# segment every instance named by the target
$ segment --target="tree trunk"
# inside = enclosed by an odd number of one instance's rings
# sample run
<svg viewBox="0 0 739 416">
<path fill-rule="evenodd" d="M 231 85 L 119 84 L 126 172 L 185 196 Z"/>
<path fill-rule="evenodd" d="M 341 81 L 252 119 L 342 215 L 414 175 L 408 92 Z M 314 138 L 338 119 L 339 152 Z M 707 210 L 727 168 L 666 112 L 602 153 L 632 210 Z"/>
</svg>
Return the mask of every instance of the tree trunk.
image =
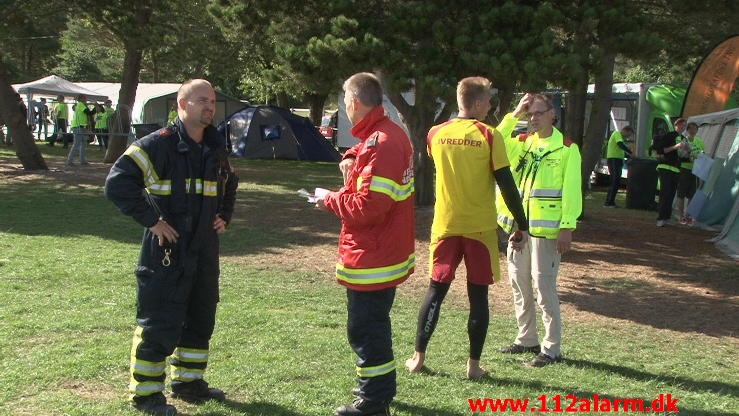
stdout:
<svg viewBox="0 0 739 416">
<path fill-rule="evenodd" d="M 402 121 L 406 124 L 413 147 L 414 157 L 416 206 L 429 206 L 434 204 L 434 172 L 433 163 L 427 154 L 426 141 L 428 131 L 435 125 L 448 119 L 451 111 L 451 105 L 447 104 L 435 119 L 434 117 L 437 111 L 437 97 L 430 97 L 422 90 L 416 87 L 415 94 L 415 105 L 409 105 L 398 91 L 386 90 L 386 94 L 398 111 Z"/>
<path fill-rule="evenodd" d="M 308 94 L 308 98 L 310 106 L 310 118 L 314 126 L 320 126 L 322 118 L 325 101 L 327 97 L 327 94 Z"/>
<path fill-rule="evenodd" d="M 565 136 L 582 148 L 583 144 L 583 136 L 585 125 L 585 114 L 587 95 L 588 82 L 587 72 L 585 72 L 578 79 L 573 87 L 568 90 L 565 120 Z"/>
<path fill-rule="evenodd" d="M 13 140 L 17 155 L 21 162 L 24 169 L 29 170 L 49 170 L 42 155 L 35 143 L 33 136 L 26 121 L 26 114 L 21 114 L 16 98 L 16 93 L 7 79 L 6 69 L 0 66 L 0 118 L 5 121 L 7 127 Z"/>
<path fill-rule="evenodd" d="M 613 74 L 615 59 L 615 53 L 606 49 L 600 61 L 595 82 L 595 94 L 586 134 L 584 138 L 582 153 L 582 172 L 583 184 L 586 184 L 592 172 L 600 157 L 605 139 L 609 117 L 612 96 Z"/>
<path fill-rule="evenodd" d="M 497 126 L 502 120 L 507 113 L 514 98 L 514 86 L 505 84 L 496 86 L 498 89 L 498 113 L 494 115 L 492 110 L 485 121 L 492 126 Z"/>
<path fill-rule="evenodd" d="M 127 147 L 128 133 L 131 128 L 132 114 L 131 114 L 135 99 L 136 93 L 142 62 L 142 51 L 137 42 L 128 42 L 125 47 L 125 53 L 123 75 L 122 81 L 119 93 L 119 99 L 116 109 L 116 115 L 111 126 L 111 133 L 120 133 L 120 135 L 109 136 L 109 145 L 104 160 L 107 163 L 113 163 L 121 156 Z"/>
<path fill-rule="evenodd" d="M 277 92 L 276 94 L 277 106 L 284 108 L 289 108 L 289 98 L 286 92 Z"/>
<path fill-rule="evenodd" d="M 582 149 L 586 122 L 585 117 L 589 76 L 590 72 L 589 51 L 593 43 L 592 36 L 584 26 L 579 26 L 575 31 L 572 48 L 576 53 L 580 69 L 579 73 L 574 74 L 568 87 L 565 119 L 564 122 L 565 136 L 574 142 Z"/>
</svg>

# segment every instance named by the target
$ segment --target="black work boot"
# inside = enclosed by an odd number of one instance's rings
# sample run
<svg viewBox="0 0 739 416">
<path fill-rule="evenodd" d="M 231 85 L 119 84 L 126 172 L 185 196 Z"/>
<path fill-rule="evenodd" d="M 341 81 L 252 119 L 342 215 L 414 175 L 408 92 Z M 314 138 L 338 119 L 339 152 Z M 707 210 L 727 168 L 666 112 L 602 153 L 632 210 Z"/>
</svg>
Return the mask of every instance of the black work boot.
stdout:
<svg viewBox="0 0 739 416">
<path fill-rule="evenodd" d="M 336 410 L 336 416 L 368 416 L 372 415 L 383 416 L 390 416 L 389 401 L 373 401 L 361 398 L 357 398 L 352 404 L 342 406 Z"/>
<path fill-rule="evenodd" d="M 208 387 L 208 383 L 203 380 L 197 380 L 190 382 L 184 382 L 172 383 L 172 392 L 171 397 L 179 399 L 188 402 L 195 403 L 199 403 L 210 400 L 214 400 L 220 402 L 225 401 L 225 393 L 220 389 Z"/>
<path fill-rule="evenodd" d="M 162 393 L 156 393 L 148 396 L 135 396 L 132 400 L 131 407 L 148 415 L 165 416 L 177 416 L 177 411 L 174 406 L 167 404 L 166 399 Z"/>
</svg>

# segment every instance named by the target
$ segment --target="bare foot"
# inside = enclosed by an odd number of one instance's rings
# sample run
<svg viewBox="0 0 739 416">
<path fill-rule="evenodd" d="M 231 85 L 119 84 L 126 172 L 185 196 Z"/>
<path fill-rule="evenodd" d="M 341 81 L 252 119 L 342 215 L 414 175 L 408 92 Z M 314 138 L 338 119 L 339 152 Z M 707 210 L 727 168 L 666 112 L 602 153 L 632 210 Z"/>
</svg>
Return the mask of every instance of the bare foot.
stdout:
<svg viewBox="0 0 739 416">
<path fill-rule="evenodd" d="M 475 360 L 469 359 L 467 365 L 467 375 L 468 379 L 476 379 L 484 376 L 488 374 L 487 370 L 480 366 L 479 360 Z"/>
<path fill-rule="evenodd" d="M 419 352 L 415 352 L 413 356 L 407 360 L 406 360 L 405 364 L 410 373 L 415 373 L 419 372 L 422 370 L 425 359 L 425 353 Z"/>
</svg>

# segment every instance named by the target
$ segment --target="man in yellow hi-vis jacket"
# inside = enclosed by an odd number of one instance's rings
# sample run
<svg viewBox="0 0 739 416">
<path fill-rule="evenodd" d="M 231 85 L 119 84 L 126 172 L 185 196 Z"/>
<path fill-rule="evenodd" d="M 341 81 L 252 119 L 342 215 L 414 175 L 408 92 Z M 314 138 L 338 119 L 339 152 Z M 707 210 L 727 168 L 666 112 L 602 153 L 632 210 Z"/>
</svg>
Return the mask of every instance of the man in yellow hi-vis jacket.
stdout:
<svg viewBox="0 0 739 416">
<path fill-rule="evenodd" d="M 502 132 L 511 131 L 520 116 L 528 113 L 530 129 L 534 134 L 522 134 L 515 137 L 505 134 L 507 154 L 514 171 L 513 175 L 518 187 L 529 224 L 530 243 L 520 251 L 515 251 L 511 245 L 508 249 L 508 271 L 513 293 L 519 333 L 513 345 L 500 349 L 504 353 L 518 354 L 528 352 L 537 353 L 536 357 L 525 365 L 532 367 L 541 367 L 561 360 L 561 317 L 556 285 L 561 255 L 570 249 L 573 232 L 582 209 L 581 174 L 581 157 L 577 145 L 563 137 L 562 133 L 552 125 L 556 114 L 547 96 L 527 94 L 521 101 L 513 114 L 506 115 L 499 128 Z M 509 210 L 505 207 L 499 193 L 497 205 L 502 208 L 499 212 L 498 224 L 509 233 L 517 227 Z M 542 310 L 545 333 L 541 346 L 538 341 L 535 306 L 537 301 Z"/>
</svg>

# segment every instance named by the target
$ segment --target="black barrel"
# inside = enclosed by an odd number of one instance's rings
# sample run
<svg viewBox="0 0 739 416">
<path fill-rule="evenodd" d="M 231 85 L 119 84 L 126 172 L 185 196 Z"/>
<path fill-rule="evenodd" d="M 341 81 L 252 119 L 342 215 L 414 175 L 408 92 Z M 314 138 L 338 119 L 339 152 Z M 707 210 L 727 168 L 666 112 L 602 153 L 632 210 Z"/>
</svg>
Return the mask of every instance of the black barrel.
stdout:
<svg viewBox="0 0 739 416">
<path fill-rule="evenodd" d="M 656 206 L 655 199 L 658 175 L 656 169 L 658 162 L 652 159 L 646 159 L 636 158 L 628 160 L 628 180 L 626 200 L 626 207 L 632 209 L 655 210 Z"/>
</svg>

